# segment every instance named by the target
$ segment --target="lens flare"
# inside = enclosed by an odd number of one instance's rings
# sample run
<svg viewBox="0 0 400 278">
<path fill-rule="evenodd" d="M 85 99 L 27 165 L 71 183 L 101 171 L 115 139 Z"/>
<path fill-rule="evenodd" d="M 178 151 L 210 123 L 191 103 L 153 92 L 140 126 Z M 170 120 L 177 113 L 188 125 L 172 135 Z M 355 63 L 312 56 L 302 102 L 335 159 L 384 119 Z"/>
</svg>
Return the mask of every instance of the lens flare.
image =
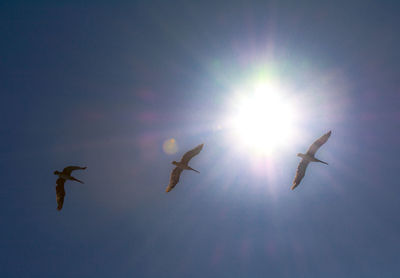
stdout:
<svg viewBox="0 0 400 278">
<path fill-rule="evenodd" d="M 163 144 L 163 149 L 166 154 L 175 154 L 178 150 L 178 146 L 176 140 L 174 138 L 170 138 L 170 139 L 165 140 Z"/>
</svg>

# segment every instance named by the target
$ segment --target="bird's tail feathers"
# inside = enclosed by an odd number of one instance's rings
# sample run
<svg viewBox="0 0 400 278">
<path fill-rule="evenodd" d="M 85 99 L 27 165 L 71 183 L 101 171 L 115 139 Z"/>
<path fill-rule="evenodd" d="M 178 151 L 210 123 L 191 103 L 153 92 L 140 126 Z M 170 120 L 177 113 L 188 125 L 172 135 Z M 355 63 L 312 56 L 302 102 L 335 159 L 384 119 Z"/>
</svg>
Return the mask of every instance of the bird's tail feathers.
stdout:
<svg viewBox="0 0 400 278">
<path fill-rule="evenodd" d="M 200 173 L 200 172 L 190 167 L 188 167 L 189 169 L 198 173 Z"/>
<path fill-rule="evenodd" d="M 328 163 L 320 160 L 318 158 L 317 160 L 318 162 L 328 165 Z"/>
<path fill-rule="evenodd" d="M 72 176 L 72 180 L 76 181 L 82 184 L 84 184 L 84 182 L 73 177 Z"/>
</svg>

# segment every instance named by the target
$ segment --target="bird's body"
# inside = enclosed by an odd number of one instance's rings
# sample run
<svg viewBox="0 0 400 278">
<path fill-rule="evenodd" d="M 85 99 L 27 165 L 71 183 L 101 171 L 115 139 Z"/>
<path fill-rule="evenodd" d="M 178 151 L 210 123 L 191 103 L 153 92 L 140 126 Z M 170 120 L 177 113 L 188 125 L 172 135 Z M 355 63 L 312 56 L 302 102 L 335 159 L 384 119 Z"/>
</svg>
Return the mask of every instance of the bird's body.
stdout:
<svg viewBox="0 0 400 278">
<path fill-rule="evenodd" d="M 171 163 L 173 164 L 179 168 L 183 170 L 190 170 L 194 171 L 198 173 L 200 173 L 200 172 L 183 163 L 174 161 Z"/>
<path fill-rule="evenodd" d="M 303 158 L 302 159 L 297 168 L 296 175 L 293 181 L 293 184 L 291 188 L 293 190 L 299 185 L 301 181 L 305 174 L 306 169 L 309 163 L 312 162 L 319 162 L 328 165 L 328 163 L 327 163 L 316 158 L 315 159 L 315 154 L 318 149 L 324 144 L 326 143 L 329 138 L 331 134 L 331 131 L 328 132 L 315 141 L 309 148 L 306 154 L 304 154 L 300 153 L 296 155 Z"/>
<path fill-rule="evenodd" d="M 59 177 L 56 182 L 57 186 L 56 187 L 56 197 L 58 206 L 57 209 L 60 210 L 62 209 L 64 200 L 65 194 L 64 184 L 66 180 L 70 180 L 79 182 L 83 184 L 83 182 L 71 176 L 72 171 L 77 170 L 83 170 L 87 168 L 88 167 L 71 166 L 64 168 L 62 172 L 56 171 L 53 173 Z"/>
<path fill-rule="evenodd" d="M 318 159 L 313 156 L 306 154 L 299 153 L 298 156 L 303 158 L 305 160 L 309 162 L 320 162 L 325 164 L 327 165 L 329 164 L 325 162 Z"/>
<path fill-rule="evenodd" d="M 62 173 L 58 175 L 60 179 L 75 181 L 82 183 L 83 183 L 83 182 L 69 175 L 67 175 Z"/>
<path fill-rule="evenodd" d="M 172 164 L 176 166 L 172 171 L 171 173 L 169 185 L 167 186 L 166 191 L 167 192 L 171 191 L 176 185 L 179 181 L 181 173 L 185 170 L 191 170 L 200 173 L 200 172 L 192 168 L 188 165 L 189 161 L 195 156 L 200 153 L 204 145 L 205 144 L 201 144 L 199 145 L 193 149 L 187 152 L 182 156 L 181 161 L 177 162 L 178 161 L 173 161 Z"/>
</svg>

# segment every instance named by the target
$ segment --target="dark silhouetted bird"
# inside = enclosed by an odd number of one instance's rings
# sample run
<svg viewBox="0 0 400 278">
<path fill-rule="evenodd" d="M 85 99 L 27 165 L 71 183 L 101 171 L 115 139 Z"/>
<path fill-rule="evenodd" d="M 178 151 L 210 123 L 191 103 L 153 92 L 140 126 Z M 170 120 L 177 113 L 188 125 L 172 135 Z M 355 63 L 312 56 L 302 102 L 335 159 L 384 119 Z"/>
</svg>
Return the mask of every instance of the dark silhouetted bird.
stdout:
<svg viewBox="0 0 400 278">
<path fill-rule="evenodd" d="M 182 157 L 180 162 L 174 161 L 171 163 L 176 166 L 171 173 L 169 185 L 167 186 L 166 191 L 167 192 L 171 191 L 176 185 L 179 182 L 180 176 L 183 170 L 191 170 L 200 173 L 200 172 L 188 166 L 189 161 L 195 156 L 200 153 L 202 149 L 204 144 L 199 145 L 193 149 L 185 153 Z"/>
<path fill-rule="evenodd" d="M 64 168 L 62 172 L 56 171 L 55 170 L 54 174 L 59 176 L 59 177 L 56 182 L 57 186 L 56 187 L 56 194 L 57 202 L 58 206 L 57 209 L 60 210 L 62 209 L 64 200 L 65 194 L 64 184 L 66 180 L 71 180 L 79 182 L 83 184 L 83 182 L 71 176 L 71 172 L 75 170 L 83 170 L 87 168 L 88 167 L 70 166 L 65 168 Z"/>
<path fill-rule="evenodd" d="M 316 158 L 315 159 L 315 154 L 318 149 L 324 144 L 326 143 L 329 138 L 331 134 L 331 131 L 328 132 L 315 141 L 309 148 L 306 154 L 298 153 L 297 156 L 302 157 L 302 159 L 297 168 L 296 175 L 293 181 L 293 184 L 291 188 L 293 190 L 299 185 L 302 179 L 305 175 L 305 172 L 309 162 L 319 162 L 328 165 L 328 163 L 327 163 Z"/>
</svg>

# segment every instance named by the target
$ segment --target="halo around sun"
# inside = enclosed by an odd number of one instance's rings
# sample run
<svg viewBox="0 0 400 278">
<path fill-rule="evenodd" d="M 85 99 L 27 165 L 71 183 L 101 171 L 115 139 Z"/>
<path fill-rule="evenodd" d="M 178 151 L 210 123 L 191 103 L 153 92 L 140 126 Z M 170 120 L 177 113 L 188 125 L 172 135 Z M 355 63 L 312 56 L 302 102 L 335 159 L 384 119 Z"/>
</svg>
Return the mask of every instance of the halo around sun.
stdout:
<svg viewBox="0 0 400 278">
<path fill-rule="evenodd" d="M 269 80 L 259 82 L 246 86 L 235 92 L 231 102 L 230 114 L 228 118 L 227 123 L 235 139 L 236 143 L 255 154 L 264 155 L 270 155 L 283 146 L 287 145 L 293 137 L 295 133 L 296 112 L 293 104 L 290 102 L 288 92 L 276 83 Z"/>
</svg>

